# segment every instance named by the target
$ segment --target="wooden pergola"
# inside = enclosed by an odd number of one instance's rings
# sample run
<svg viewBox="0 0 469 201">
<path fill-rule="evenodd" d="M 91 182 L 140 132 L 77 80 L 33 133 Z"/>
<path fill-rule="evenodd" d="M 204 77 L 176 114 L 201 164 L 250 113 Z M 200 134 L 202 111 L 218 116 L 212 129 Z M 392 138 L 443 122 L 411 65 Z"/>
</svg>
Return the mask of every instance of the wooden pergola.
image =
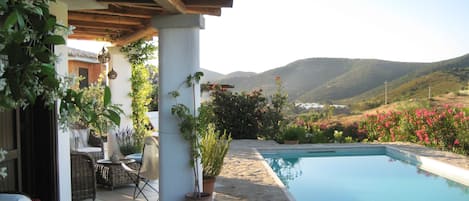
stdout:
<svg viewBox="0 0 469 201">
<path fill-rule="evenodd" d="M 75 27 L 74 33 L 68 37 L 74 39 L 94 40 L 109 41 L 116 45 L 123 45 L 132 42 L 141 38 L 148 38 L 157 35 L 157 30 L 153 28 L 150 24 L 152 17 L 156 15 L 187 14 L 205 14 L 209 15 L 220 16 L 222 7 L 232 7 L 233 0 L 97 0 L 95 1 L 104 5 L 105 9 L 90 9 L 68 10 L 68 24 Z"/>
</svg>

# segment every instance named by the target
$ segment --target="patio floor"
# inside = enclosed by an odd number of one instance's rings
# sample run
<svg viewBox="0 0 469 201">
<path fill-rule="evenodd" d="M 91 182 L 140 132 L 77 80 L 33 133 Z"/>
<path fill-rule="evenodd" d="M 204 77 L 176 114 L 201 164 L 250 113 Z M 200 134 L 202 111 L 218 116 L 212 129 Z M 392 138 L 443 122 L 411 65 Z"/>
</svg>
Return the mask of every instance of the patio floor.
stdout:
<svg viewBox="0 0 469 201">
<path fill-rule="evenodd" d="M 285 201 L 289 200 L 282 187 L 274 177 L 272 177 L 271 172 L 265 165 L 257 152 L 254 148 L 267 149 L 282 149 L 286 148 L 291 149 L 296 149 L 339 146 L 364 146 L 361 144 L 313 144 L 289 145 L 280 145 L 273 141 L 243 140 L 233 140 L 229 151 L 225 161 L 223 169 L 215 184 L 215 196 L 214 200 L 219 201 L 260 201 L 264 200 L 275 201 Z M 469 170 L 469 157 L 446 152 L 438 151 L 418 145 L 407 143 L 388 143 L 388 145 L 412 152 L 418 155 L 432 158 L 441 161 Z M 133 187 L 131 185 L 117 188 L 112 191 L 103 189 L 98 189 L 97 198 L 98 201 L 109 201 L 107 200 L 123 201 L 132 200 Z M 157 193 L 150 191 L 148 194 L 152 200 L 157 200 Z M 137 200 L 144 200 L 141 195 Z"/>
<path fill-rule="evenodd" d="M 134 185 L 131 185 L 116 187 L 112 190 L 101 187 L 98 185 L 96 201 L 127 201 L 132 200 L 134 189 Z M 144 190 L 145 194 L 148 198 L 150 200 L 156 201 L 158 198 L 158 193 L 157 193 L 150 188 L 146 187 Z M 146 201 L 142 195 L 138 195 L 140 196 L 134 200 L 141 201 Z M 154 186 L 157 190 L 158 188 L 158 183 L 153 181 L 152 186 Z M 90 198 L 89 200 L 85 200 L 87 201 L 91 201 Z"/>
</svg>

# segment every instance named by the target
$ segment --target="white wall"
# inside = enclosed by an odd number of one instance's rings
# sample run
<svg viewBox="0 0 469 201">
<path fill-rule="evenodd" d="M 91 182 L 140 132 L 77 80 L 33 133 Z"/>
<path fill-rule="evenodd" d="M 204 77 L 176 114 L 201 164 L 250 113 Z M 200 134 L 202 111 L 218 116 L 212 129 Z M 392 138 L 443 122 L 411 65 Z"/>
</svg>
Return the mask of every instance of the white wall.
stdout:
<svg viewBox="0 0 469 201">
<path fill-rule="evenodd" d="M 131 74 L 131 65 L 128 61 L 127 57 L 122 53 L 120 51 L 120 47 L 107 47 L 111 55 L 111 60 L 109 66 L 110 71 L 112 67 L 118 73 L 117 78 L 113 80 L 109 80 L 109 84 L 111 91 L 112 96 L 111 99 L 112 103 L 116 104 L 120 104 L 125 114 L 121 116 L 121 121 L 120 128 L 125 128 L 127 127 L 132 128 L 132 121 L 130 117 L 132 113 L 131 102 L 131 98 L 129 94 L 131 90 L 131 80 L 130 82 Z"/>
<path fill-rule="evenodd" d="M 71 181 L 70 158 L 70 148 L 69 133 L 64 131 L 60 129 L 59 123 L 57 123 L 58 127 L 58 144 L 57 148 L 58 162 L 58 170 L 59 196 L 59 200 L 66 201 L 71 201 Z M 55 54 L 59 56 L 59 60 L 56 64 L 56 70 L 60 75 L 64 75 L 68 74 L 68 49 L 66 45 L 54 46 Z M 68 9 L 67 5 L 60 0 L 55 1 L 50 3 L 50 12 L 57 17 L 57 21 L 67 26 L 68 18 Z"/>
</svg>

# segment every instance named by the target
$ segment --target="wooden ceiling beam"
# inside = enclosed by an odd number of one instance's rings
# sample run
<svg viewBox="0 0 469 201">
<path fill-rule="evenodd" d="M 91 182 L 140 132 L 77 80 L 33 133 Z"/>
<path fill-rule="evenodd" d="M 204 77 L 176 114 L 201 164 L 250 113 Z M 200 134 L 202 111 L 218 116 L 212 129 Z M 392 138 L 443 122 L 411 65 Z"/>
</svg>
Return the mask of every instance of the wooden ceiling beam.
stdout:
<svg viewBox="0 0 469 201">
<path fill-rule="evenodd" d="M 159 11 L 163 11 L 165 10 L 161 7 L 155 4 L 155 6 L 146 6 L 135 4 L 120 4 L 117 6 L 123 6 L 136 9 L 141 10 L 141 9 L 152 10 Z"/>
<path fill-rule="evenodd" d="M 157 4 L 164 8 L 163 9 L 171 13 L 177 13 L 186 14 L 186 7 L 182 0 L 154 0 L 154 2 L 159 3 Z"/>
<path fill-rule="evenodd" d="M 131 25 L 136 25 L 143 24 L 141 23 L 148 21 L 145 19 L 128 17 L 116 16 L 105 15 L 99 14 L 91 14 L 83 13 L 75 11 L 70 11 L 68 12 L 69 16 L 68 15 L 69 20 L 84 21 L 94 22 L 99 23 L 97 22 L 108 23 L 120 24 Z"/>
<path fill-rule="evenodd" d="M 210 8 L 192 7 L 187 7 L 186 11 L 188 15 L 189 14 L 204 14 L 216 16 L 221 16 L 221 9 L 219 8 Z"/>
<path fill-rule="evenodd" d="M 69 24 L 74 26 L 78 28 L 82 28 L 80 27 L 87 28 L 105 29 L 116 30 L 132 30 L 139 29 L 145 27 L 142 25 L 134 25 L 132 26 L 119 24 L 107 23 L 99 23 L 93 22 L 81 21 L 69 20 Z"/>
<path fill-rule="evenodd" d="M 123 5 L 115 6 L 117 5 L 109 5 L 108 10 L 112 12 L 122 13 L 127 14 L 138 14 L 152 16 L 159 14 L 163 11 L 163 8 L 159 7 L 154 7 L 146 9 L 145 8 L 141 8 L 137 9 Z"/>
<path fill-rule="evenodd" d="M 157 35 L 157 30 L 155 29 L 150 25 L 147 26 L 147 27 L 129 35 L 121 37 L 114 41 L 112 43 L 119 46 L 125 45 L 138 40 L 142 38 L 144 38 Z"/>
<path fill-rule="evenodd" d="M 147 19 L 151 18 L 151 15 L 138 14 L 134 13 L 130 13 L 116 12 L 106 9 L 98 9 L 96 10 L 80 10 L 80 12 L 85 13 L 96 14 L 100 14 L 118 16 L 128 17 L 143 18 Z"/>
<path fill-rule="evenodd" d="M 188 7 L 208 7 L 215 8 L 228 7 L 232 7 L 233 5 L 233 0 L 182 0 L 184 4 Z"/>
<path fill-rule="evenodd" d="M 71 39 L 89 40 L 93 40 L 96 41 L 100 39 L 102 40 L 106 38 L 105 37 L 93 35 L 87 34 L 72 34 L 74 35 L 69 35 L 68 38 Z"/>
<path fill-rule="evenodd" d="M 74 30 L 74 34 L 71 35 L 78 34 L 83 34 L 81 35 L 85 34 L 94 35 L 104 36 L 108 36 L 113 35 L 113 32 L 109 32 L 100 30 L 93 30 L 95 31 L 88 30 L 84 31 L 86 30 Z"/>
</svg>

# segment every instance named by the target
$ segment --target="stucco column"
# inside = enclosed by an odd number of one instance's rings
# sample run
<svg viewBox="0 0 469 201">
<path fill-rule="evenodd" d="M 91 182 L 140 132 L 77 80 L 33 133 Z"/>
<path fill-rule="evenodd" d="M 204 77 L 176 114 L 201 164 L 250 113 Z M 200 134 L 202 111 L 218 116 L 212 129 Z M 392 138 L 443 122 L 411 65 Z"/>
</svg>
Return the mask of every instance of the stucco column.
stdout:
<svg viewBox="0 0 469 201">
<path fill-rule="evenodd" d="M 199 31 L 204 25 L 204 18 L 200 15 L 173 15 L 169 16 L 154 16 L 151 24 L 158 29 L 159 37 L 159 78 L 160 88 L 159 117 L 160 165 L 160 179 L 159 184 L 161 201 L 176 201 L 183 200 L 185 193 L 193 192 L 194 184 L 194 178 L 190 161 L 189 143 L 182 138 L 178 127 L 179 122 L 171 113 L 171 108 L 177 101 L 168 93 L 175 90 L 179 91 L 178 103 L 184 104 L 193 110 L 193 97 L 195 100 L 197 109 L 200 104 L 200 86 L 197 84 L 194 95 L 191 88 L 187 88 L 183 84 L 187 76 L 199 71 Z M 202 181 L 201 174 L 198 180 Z"/>
<path fill-rule="evenodd" d="M 118 73 L 116 79 L 109 79 L 109 85 L 111 92 L 111 102 L 114 104 L 120 104 L 124 112 L 121 118 L 120 128 L 132 128 L 132 121 L 130 117 L 132 113 L 131 102 L 131 97 L 128 95 L 131 91 L 131 82 L 130 80 L 132 71 L 131 66 L 127 58 L 124 54 L 120 52 L 120 46 L 116 46 L 114 47 L 108 47 L 111 58 L 109 65 L 109 72 L 112 68 Z"/>
</svg>

